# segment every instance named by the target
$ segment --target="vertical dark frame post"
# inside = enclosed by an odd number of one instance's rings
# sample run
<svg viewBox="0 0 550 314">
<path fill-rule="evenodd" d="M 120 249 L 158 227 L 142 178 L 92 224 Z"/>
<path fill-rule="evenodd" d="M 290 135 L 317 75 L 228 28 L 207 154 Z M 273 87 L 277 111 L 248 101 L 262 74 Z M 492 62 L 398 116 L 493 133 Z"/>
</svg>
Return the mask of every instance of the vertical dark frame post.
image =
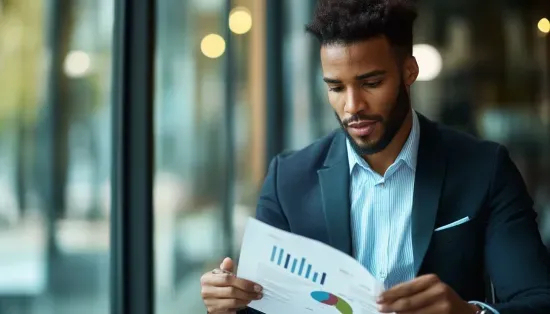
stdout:
<svg viewBox="0 0 550 314">
<path fill-rule="evenodd" d="M 223 210 L 222 212 L 224 255 L 229 257 L 233 257 L 233 247 L 234 243 L 233 228 L 233 212 L 235 199 L 234 195 L 235 187 L 235 169 L 236 165 L 235 158 L 234 113 L 235 109 L 235 73 L 236 69 L 233 56 L 234 49 L 232 33 L 229 27 L 229 15 L 232 8 L 232 0 L 225 0 L 225 4 L 223 14 L 223 27 L 226 44 L 226 49 L 224 59 L 224 70 L 225 88 L 224 121 L 226 150 L 225 163 L 226 174 L 224 184 Z"/>
<path fill-rule="evenodd" d="M 285 143 L 285 119 L 284 121 L 285 111 L 284 96 L 285 86 L 283 86 L 283 38 L 285 25 L 284 16 L 284 0 L 266 0 L 266 63 L 266 115 L 267 113 L 266 121 L 267 125 L 266 134 L 266 165 L 268 165 L 273 158 L 284 149 Z"/>
<path fill-rule="evenodd" d="M 59 93 L 61 81 L 63 58 L 60 45 L 61 39 L 60 25 L 61 21 L 61 12 L 58 8 L 60 4 L 59 1 L 52 0 L 47 7 L 47 28 L 46 35 L 49 52 L 49 60 L 46 104 L 48 109 L 45 118 L 44 129 L 46 136 L 43 137 L 42 149 L 47 150 L 47 156 L 41 169 L 44 169 L 46 180 L 43 180 L 45 188 L 43 192 L 46 200 L 47 234 L 47 262 L 46 273 L 48 289 L 51 292 L 55 287 L 55 272 L 54 267 L 58 257 L 58 252 L 55 234 L 56 232 L 55 224 L 59 211 L 59 199 L 56 199 L 56 190 L 61 183 L 59 179 L 56 163 L 57 156 L 59 149 L 53 145 L 57 145 L 56 136 L 59 132 L 58 127 L 58 120 L 62 113 L 59 107 L 61 102 Z"/>
<path fill-rule="evenodd" d="M 111 314 L 152 314 L 154 310 L 154 256 L 153 252 L 154 222 L 153 203 L 154 147 L 154 74 L 156 34 L 156 0 L 115 0 L 115 21 L 113 75 L 113 125 L 112 170 L 111 261 L 112 282 L 111 291 Z"/>
<path fill-rule="evenodd" d="M 42 192 L 46 202 L 47 232 L 47 282 L 49 293 L 55 293 L 59 287 L 58 282 L 58 265 L 60 254 L 56 237 L 56 220 L 64 217 L 66 212 L 65 195 L 65 190 L 67 178 L 68 161 L 68 133 L 70 113 L 70 107 L 67 103 L 68 78 L 63 71 L 63 62 L 69 50 L 69 41 L 73 26 L 71 22 L 73 4 L 67 0 L 49 0 L 47 4 L 46 43 L 48 52 L 46 94 L 46 109 L 42 126 L 38 135 L 40 139 L 40 149 L 45 152 L 45 159 L 38 158 L 40 171 L 37 179 L 41 180 Z"/>
<path fill-rule="evenodd" d="M 314 138 L 322 137 L 325 134 L 326 130 L 325 118 L 327 110 L 333 111 L 332 109 L 327 103 L 325 94 L 319 92 L 317 88 L 317 81 L 319 78 L 318 70 L 320 66 L 320 44 L 317 39 L 313 38 L 313 36 L 308 36 L 313 48 L 310 52 L 308 67 L 309 75 L 309 81 L 308 83 L 310 87 L 309 93 L 312 100 L 311 107 L 311 118 L 313 122 L 311 126 Z M 308 4 L 310 12 L 308 19 L 309 21 L 312 17 L 317 5 L 317 0 L 308 0 Z M 330 112 L 331 116 L 334 113 Z"/>
</svg>

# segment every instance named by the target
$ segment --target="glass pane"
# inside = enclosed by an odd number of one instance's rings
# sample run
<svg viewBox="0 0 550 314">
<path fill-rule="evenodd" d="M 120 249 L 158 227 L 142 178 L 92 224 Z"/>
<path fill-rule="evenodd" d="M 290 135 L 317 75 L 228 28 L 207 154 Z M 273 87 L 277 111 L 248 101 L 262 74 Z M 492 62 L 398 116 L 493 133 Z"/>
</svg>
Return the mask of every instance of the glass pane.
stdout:
<svg viewBox="0 0 550 314">
<path fill-rule="evenodd" d="M 233 192 L 232 221 L 224 221 L 224 204 L 228 200 L 225 193 L 225 176 L 228 168 L 225 124 L 226 84 L 224 62 L 227 52 L 224 20 L 226 0 L 196 0 L 192 1 L 168 0 L 158 2 L 158 47 L 156 101 L 156 162 L 155 191 L 156 235 L 155 240 L 157 313 L 199 313 L 204 311 L 200 293 L 199 278 L 204 272 L 217 266 L 230 246 L 238 249 L 245 221 L 254 211 L 257 194 L 265 173 L 264 150 L 263 140 L 265 135 L 264 48 L 263 1 L 251 0 L 233 1 L 231 29 L 233 29 L 233 71 L 231 75 L 234 99 L 234 144 L 235 158 Z M 224 237 L 225 232 L 229 232 L 232 237 Z M 235 239 L 232 244 L 226 245 L 231 238 Z"/>
<path fill-rule="evenodd" d="M 113 0 L 92 1 L 78 0 L 70 1 L 0 0 L 0 133 L 0 207 L 0 313 L 30 313 L 107 313 L 109 309 L 109 198 L 108 191 L 110 171 L 110 92 Z"/>
</svg>

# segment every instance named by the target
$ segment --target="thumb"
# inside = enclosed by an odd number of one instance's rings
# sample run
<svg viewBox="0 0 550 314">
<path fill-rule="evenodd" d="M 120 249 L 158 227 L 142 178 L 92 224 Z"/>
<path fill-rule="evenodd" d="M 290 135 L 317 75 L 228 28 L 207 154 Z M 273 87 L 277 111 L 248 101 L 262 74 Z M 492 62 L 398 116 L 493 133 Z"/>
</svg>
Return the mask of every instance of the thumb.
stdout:
<svg viewBox="0 0 550 314">
<path fill-rule="evenodd" d="M 234 263 L 231 258 L 227 257 L 222 262 L 220 266 L 220 269 L 225 271 L 232 272 L 233 272 L 234 268 Z"/>
</svg>

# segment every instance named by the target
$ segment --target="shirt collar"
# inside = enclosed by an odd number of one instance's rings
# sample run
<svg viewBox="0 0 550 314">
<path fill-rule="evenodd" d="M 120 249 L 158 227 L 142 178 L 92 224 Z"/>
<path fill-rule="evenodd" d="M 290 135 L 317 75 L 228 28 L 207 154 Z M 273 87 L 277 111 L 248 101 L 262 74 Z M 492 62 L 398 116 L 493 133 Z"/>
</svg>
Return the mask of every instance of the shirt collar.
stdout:
<svg viewBox="0 0 550 314">
<path fill-rule="evenodd" d="M 416 112 L 412 109 L 412 115 L 413 121 L 411 131 L 406 142 L 405 143 L 394 164 L 396 164 L 402 160 L 408 167 L 414 171 L 416 170 L 417 159 L 419 142 L 420 138 L 420 127 L 418 117 Z M 348 139 L 346 141 L 348 160 L 349 164 L 349 168 L 350 174 L 356 165 L 358 165 L 366 169 L 371 170 L 371 169 L 367 162 L 355 152 Z"/>
</svg>

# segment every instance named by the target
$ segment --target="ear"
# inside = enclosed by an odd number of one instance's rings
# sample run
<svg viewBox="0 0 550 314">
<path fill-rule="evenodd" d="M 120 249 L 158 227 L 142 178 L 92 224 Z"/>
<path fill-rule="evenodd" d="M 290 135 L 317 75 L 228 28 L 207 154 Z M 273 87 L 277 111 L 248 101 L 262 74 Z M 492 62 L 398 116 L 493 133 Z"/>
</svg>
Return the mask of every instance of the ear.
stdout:
<svg viewBox="0 0 550 314">
<path fill-rule="evenodd" d="M 418 64 L 414 56 L 408 56 L 405 60 L 403 66 L 403 73 L 402 73 L 404 81 L 407 87 L 410 87 L 417 79 L 419 73 L 419 69 Z"/>
</svg>

